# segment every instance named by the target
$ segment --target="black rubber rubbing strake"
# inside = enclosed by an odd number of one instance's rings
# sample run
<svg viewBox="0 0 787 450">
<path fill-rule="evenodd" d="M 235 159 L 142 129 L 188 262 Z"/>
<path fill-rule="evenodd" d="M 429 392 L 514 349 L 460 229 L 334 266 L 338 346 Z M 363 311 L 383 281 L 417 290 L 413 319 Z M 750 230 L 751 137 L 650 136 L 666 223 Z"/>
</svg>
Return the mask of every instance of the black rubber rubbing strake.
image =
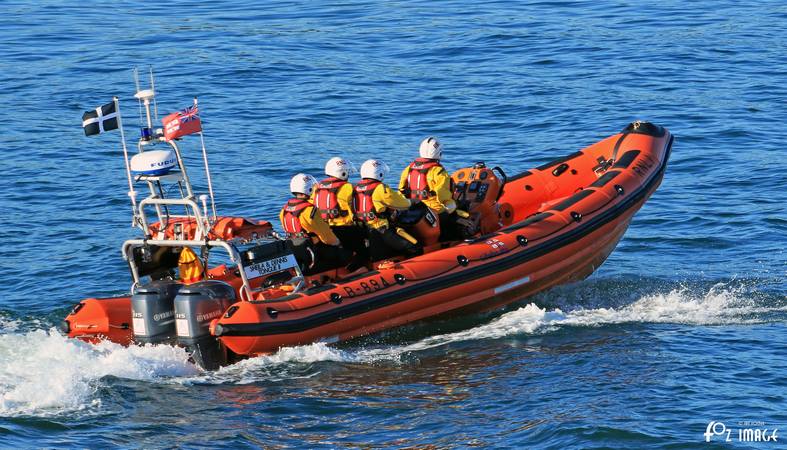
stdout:
<svg viewBox="0 0 787 450">
<path fill-rule="evenodd" d="M 594 191 L 590 190 L 583 190 L 554 206 L 550 209 L 558 211 L 564 211 L 578 202 L 584 199 L 593 194 Z"/>
<path fill-rule="evenodd" d="M 624 169 L 628 167 L 636 158 L 641 152 L 640 150 L 629 150 L 624 153 L 619 160 L 616 161 L 612 168 Z"/>
<path fill-rule="evenodd" d="M 327 283 L 312 287 L 304 291 L 303 293 L 307 295 L 312 295 L 329 290 L 336 287 L 336 285 L 332 283 Z"/>
<path fill-rule="evenodd" d="M 292 300 L 297 299 L 303 296 L 302 294 L 298 293 L 296 294 L 291 294 L 283 297 L 279 297 L 272 300 L 251 300 L 250 303 L 264 303 L 274 301 L 279 302 L 284 301 L 288 301 Z"/>
<path fill-rule="evenodd" d="M 344 283 L 353 281 L 372 276 L 379 275 L 379 271 L 375 270 L 371 270 L 373 271 L 363 272 L 340 280 Z"/>
<path fill-rule="evenodd" d="M 515 224 L 505 228 L 500 231 L 504 232 L 512 231 L 523 228 L 532 224 L 540 221 L 553 215 L 552 213 L 546 212 L 542 212 L 544 213 L 539 213 L 531 217 L 520 223 Z"/>
<path fill-rule="evenodd" d="M 569 155 L 546 163 L 541 165 L 536 168 L 538 170 L 545 170 L 553 166 L 566 162 L 579 156 L 584 155 L 580 150 Z M 511 179 L 517 179 L 516 178 Z"/>
<path fill-rule="evenodd" d="M 620 171 L 609 171 L 606 173 L 589 186 L 591 187 L 602 187 L 621 173 Z"/>
</svg>

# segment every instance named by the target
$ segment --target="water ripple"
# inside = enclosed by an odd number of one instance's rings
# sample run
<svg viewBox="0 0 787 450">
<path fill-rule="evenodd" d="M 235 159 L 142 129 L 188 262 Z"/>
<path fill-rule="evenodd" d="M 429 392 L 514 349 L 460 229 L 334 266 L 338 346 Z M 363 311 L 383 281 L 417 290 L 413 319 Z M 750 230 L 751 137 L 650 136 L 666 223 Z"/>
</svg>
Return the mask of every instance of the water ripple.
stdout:
<svg viewBox="0 0 787 450">
<path fill-rule="evenodd" d="M 7 446 L 161 446 L 164 433 L 170 446 L 345 446 L 623 447 L 638 448 L 697 445 L 709 420 L 754 419 L 784 423 L 784 365 L 778 357 L 784 347 L 787 205 L 781 124 L 787 117 L 782 99 L 787 98 L 787 11 L 780 2 L 665 2 L 648 6 L 616 2 L 408 2 L 392 4 L 364 1 L 301 4 L 277 0 L 263 4 L 129 1 L 101 6 L 47 0 L 39 3 L 6 1 L 0 36 L 0 135 L 7 166 L 0 185 L 0 383 L 0 431 Z M 547 292 L 502 314 L 430 322 L 338 347 L 299 347 L 242 363 L 214 374 L 192 374 L 176 350 L 94 347 L 66 341 L 52 330 L 71 304 L 86 296 L 123 294 L 130 280 L 119 252 L 120 242 L 132 236 L 117 134 L 85 138 L 79 128 L 81 113 L 119 95 L 130 140 L 138 124 L 130 67 L 155 64 L 160 112 L 179 110 L 199 95 L 221 213 L 275 220 L 294 170 L 318 174 L 326 159 L 338 153 L 357 162 L 382 156 L 395 171 L 411 160 L 422 137 L 436 133 L 446 143 L 446 164 L 451 170 L 482 159 L 515 173 L 582 148 L 616 132 L 635 118 L 665 124 L 677 137 L 663 185 L 636 216 L 617 249 L 591 280 Z M 199 163 L 198 146 L 184 139 L 185 158 Z"/>
</svg>

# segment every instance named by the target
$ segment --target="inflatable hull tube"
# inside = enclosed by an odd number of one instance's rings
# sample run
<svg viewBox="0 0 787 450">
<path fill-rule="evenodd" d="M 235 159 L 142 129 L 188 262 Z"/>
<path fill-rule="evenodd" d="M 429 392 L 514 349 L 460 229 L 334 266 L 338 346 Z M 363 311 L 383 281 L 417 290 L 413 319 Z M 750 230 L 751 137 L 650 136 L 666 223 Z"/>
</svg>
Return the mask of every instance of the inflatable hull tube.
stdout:
<svg viewBox="0 0 787 450">
<path fill-rule="evenodd" d="M 333 283 L 324 284 L 297 294 L 278 293 L 261 300 L 234 302 L 221 316 L 210 323 L 210 335 L 233 360 L 240 357 L 271 353 L 282 347 L 312 343 L 340 341 L 440 315 L 492 309 L 520 300 L 556 285 L 577 281 L 588 276 L 605 261 L 625 232 L 633 216 L 659 186 L 666 169 L 673 138 L 666 129 L 649 123 L 634 122 L 617 134 L 579 151 L 506 179 L 491 211 L 499 211 L 499 218 L 486 218 L 481 227 L 487 233 L 477 238 Z M 82 300 L 60 326 L 70 336 L 94 342 L 103 338 L 127 345 L 133 341 L 130 297 Z M 230 218 L 221 221 L 214 233 L 224 238 L 267 233 L 271 224 Z M 220 266 L 208 270 L 209 278 L 227 282 L 237 291 L 241 285 L 236 269 Z M 192 231 L 183 225 L 179 230 L 188 234 Z M 489 186 L 488 192 L 495 193 L 495 186 Z M 164 230 L 168 237 L 173 230 Z"/>
<path fill-rule="evenodd" d="M 340 283 L 321 286 L 310 291 L 272 300 L 236 303 L 212 325 L 212 333 L 230 350 L 242 356 L 271 353 L 282 347 L 321 341 L 331 342 L 348 339 L 450 312 L 494 308 L 519 300 L 556 285 L 580 280 L 590 275 L 607 258 L 623 235 L 633 216 L 661 183 L 673 138 L 664 128 L 648 125 L 640 128 L 629 127 L 623 132 L 567 157 L 543 165 L 509 180 L 498 202 L 514 214 L 511 225 L 467 242 L 405 261 Z"/>
</svg>

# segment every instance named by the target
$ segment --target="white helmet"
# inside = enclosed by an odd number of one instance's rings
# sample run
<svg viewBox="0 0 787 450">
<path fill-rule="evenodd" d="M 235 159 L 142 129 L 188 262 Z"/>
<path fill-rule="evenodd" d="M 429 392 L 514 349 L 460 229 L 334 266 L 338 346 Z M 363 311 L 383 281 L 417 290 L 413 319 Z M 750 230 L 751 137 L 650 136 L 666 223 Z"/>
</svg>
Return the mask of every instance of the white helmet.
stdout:
<svg viewBox="0 0 787 450">
<path fill-rule="evenodd" d="M 315 178 L 309 175 L 302 173 L 298 173 L 291 179 L 290 184 L 290 191 L 294 194 L 298 193 L 306 195 L 311 195 L 313 188 L 316 183 Z"/>
<path fill-rule="evenodd" d="M 326 162 L 325 169 L 325 174 L 342 180 L 347 180 L 352 173 L 357 173 L 357 171 L 351 162 L 339 157 L 333 157 Z"/>
<path fill-rule="evenodd" d="M 360 170 L 360 174 L 361 178 L 368 178 L 377 180 L 382 182 L 385 176 L 389 173 L 390 169 L 387 164 L 379 160 L 373 159 L 369 159 L 363 163 Z"/>
<path fill-rule="evenodd" d="M 425 158 L 439 160 L 442 156 L 443 147 L 437 138 L 431 136 L 424 139 L 421 143 L 419 149 L 419 153 L 421 158 Z"/>
</svg>

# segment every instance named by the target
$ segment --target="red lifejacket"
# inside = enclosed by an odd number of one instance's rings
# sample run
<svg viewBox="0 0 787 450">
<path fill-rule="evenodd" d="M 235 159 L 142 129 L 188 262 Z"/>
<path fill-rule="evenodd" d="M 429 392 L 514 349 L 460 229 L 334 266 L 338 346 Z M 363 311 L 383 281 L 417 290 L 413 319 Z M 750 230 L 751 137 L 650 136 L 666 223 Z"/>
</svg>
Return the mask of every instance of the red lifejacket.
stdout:
<svg viewBox="0 0 787 450">
<path fill-rule="evenodd" d="M 347 215 L 348 211 L 344 211 L 339 208 L 337 195 L 339 190 L 349 182 L 333 177 L 329 177 L 317 184 L 314 200 L 315 206 L 319 211 L 324 220 L 340 218 Z"/>
<path fill-rule="evenodd" d="M 307 234 L 303 228 L 300 220 L 300 216 L 306 208 L 313 205 L 308 201 L 304 199 L 292 198 L 283 206 L 282 224 L 285 231 L 289 237 L 305 237 Z"/>
<path fill-rule="evenodd" d="M 427 199 L 435 195 L 435 192 L 430 190 L 427 181 L 427 174 L 432 167 L 442 167 L 437 160 L 425 158 L 419 158 L 409 165 L 410 170 L 407 177 L 407 182 L 406 191 L 409 198 L 423 200 Z"/>
<path fill-rule="evenodd" d="M 370 222 L 379 217 L 379 216 L 375 210 L 372 197 L 375 188 L 381 184 L 380 181 L 369 178 L 367 178 L 358 183 L 354 188 L 353 207 L 355 217 L 362 222 Z"/>
</svg>

